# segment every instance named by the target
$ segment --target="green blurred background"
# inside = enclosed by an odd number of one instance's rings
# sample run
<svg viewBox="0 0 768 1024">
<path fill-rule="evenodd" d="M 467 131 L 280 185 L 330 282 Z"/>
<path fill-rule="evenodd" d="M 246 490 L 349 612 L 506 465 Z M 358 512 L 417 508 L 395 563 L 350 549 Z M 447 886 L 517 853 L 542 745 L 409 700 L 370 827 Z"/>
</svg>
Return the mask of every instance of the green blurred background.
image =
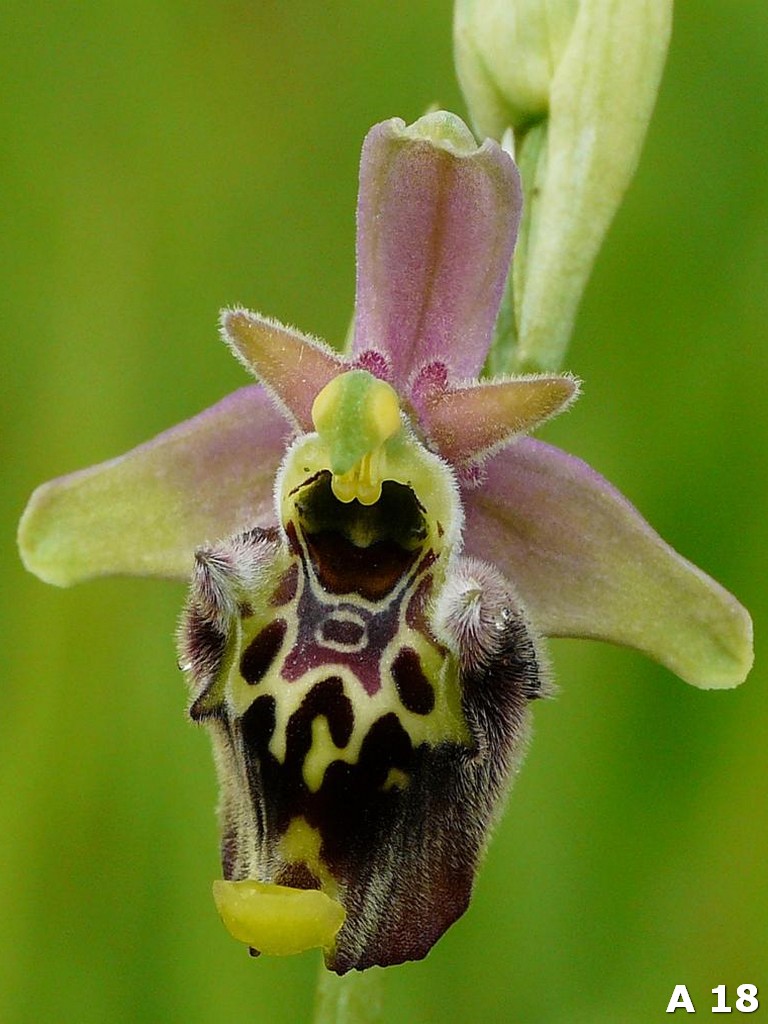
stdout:
<svg viewBox="0 0 768 1024">
<path fill-rule="evenodd" d="M 318 958 L 252 961 L 220 926 L 209 893 L 218 869 L 214 777 L 206 737 L 184 719 L 185 689 L 175 666 L 173 633 L 184 590 L 171 584 L 107 580 L 60 592 L 25 574 L 15 555 L 14 526 L 30 490 L 44 479 L 113 456 L 210 404 L 245 380 L 216 337 L 218 307 L 239 301 L 337 342 L 346 331 L 352 303 L 356 167 L 363 134 L 376 121 L 396 114 L 412 121 L 433 102 L 465 112 L 452 72 L 449 0 L 318 3 L 314 0 L 129 0 L 124 4 L 5 1 L 4 8 L 0 226 L 5 250 L 3 283 L 2 668 L 0 847 L 0 1022 L 294 1022 L 308 1019 Z M 585 397 L 544 435 L 590 461 L 629 495 L 668 540 L 734 591 L 756 616 L 758 663 L 748 683 L 736 692 L 699 693 L 634 653 L 576 641 L 553 644 L 561 697 L 536 709 L 535 741 L 480 877 L 473 907 L 423 962 L 386 974 L 388 1021 L 535 1024 L 641 1024 L 662 1019 L 674 985 L 686 982 L 699 1012 L 708 1014 L 714 985 L 757 984 L 768 1006 L 768 685 L 758 646 L 767 625 L 768 522 L 766 491 L 768 264 L 768 8 L 763 0 L 679 5 L 670 60 L 638 176 L 606 243 L 582 308 L 568 366 L 585 379 Z"/>
</svg>

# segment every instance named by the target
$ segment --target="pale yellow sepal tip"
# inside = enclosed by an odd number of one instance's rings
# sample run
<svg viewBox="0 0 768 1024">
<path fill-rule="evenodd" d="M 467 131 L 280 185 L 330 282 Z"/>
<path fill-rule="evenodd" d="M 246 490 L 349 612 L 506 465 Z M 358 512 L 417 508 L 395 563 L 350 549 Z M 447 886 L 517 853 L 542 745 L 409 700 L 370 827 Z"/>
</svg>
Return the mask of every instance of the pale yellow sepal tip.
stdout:
<svg viewBox="0 0 768 1024">
<path fill-rule="evenodd" d="M 344 921 L 346 914 L 342 906 L 320 890 L 305 890 L 247 879 L 239 881 L 216 880 L 213 884 L 213 896 L 218 911 L 226 928 L 234 938 L 267 955 L 292 955 L 313 948 L 332 948 L 336 936 Z"/>
</svg>

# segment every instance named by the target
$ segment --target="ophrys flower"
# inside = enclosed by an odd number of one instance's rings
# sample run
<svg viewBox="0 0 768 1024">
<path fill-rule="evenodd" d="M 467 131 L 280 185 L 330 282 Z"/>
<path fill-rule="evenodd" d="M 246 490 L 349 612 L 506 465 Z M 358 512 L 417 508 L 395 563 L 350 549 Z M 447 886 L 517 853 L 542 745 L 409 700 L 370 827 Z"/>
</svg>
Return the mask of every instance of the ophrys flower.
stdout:
<svg viewBox="0 0 768 1024">
<path fill-rule="evenodd" d="M 217 904 L 232 933 L 256 949 L 277 954 L 322 945 L 328 966 L 339 972 L 422 957 L 467 906 L 479 858 L 525 746 L 529 702 L 547 691 L 541 635 L 597 637 L 640 648 L 697 686 L 735 686 L 751 663 L 750 618 L 726 591 L 673 552 L 604 480 L 578 460 L 523 435 L 574 400 L 578 384 L 566 374 L 480 381 L 521 211 L 519 183 L 512 159 L 491 140 L 479 147 L 454 116 L 438 112 L 408 127 L 396 119 L 373 127 L 364 145 L 358 211 L 358 269 L 354 340 L 346 357 L 288 327 L 239 308 L 223 313 L 225 339 L 261 381 L 115 461 L 54 481 L 34 493 L 19 535 L 26 564 L 46 580 L 63 584 L 113 571 L 193 579 L 179 644 L 192 689 L 191 716 L 210 730 L 220 779 L 223 879 L 216 887 Z"/>
</svg>

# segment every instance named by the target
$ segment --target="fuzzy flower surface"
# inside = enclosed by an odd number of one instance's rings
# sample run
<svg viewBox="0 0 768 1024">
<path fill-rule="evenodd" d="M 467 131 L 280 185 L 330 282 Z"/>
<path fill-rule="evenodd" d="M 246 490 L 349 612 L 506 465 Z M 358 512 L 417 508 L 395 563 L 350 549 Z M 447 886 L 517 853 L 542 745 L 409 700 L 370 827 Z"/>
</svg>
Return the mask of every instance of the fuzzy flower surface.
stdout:
<svg viewBox="0 0 768 1024">
<path fill-rule="evenodd" d="M 357 276 L 354 338 L 347 356 L 273 320 L 237 307 L 222 314 L 223 337 L 260 383 L 239 390 L 208 410 L 113 461 L 53 481 L 35 491 L 20 526 L 20 546 L 27 568 L 59 586 L 115 572 L 192 580 L 178 642 L 191 689 L 190 716 L 210 731 L 219 778 L 223 878 L 213 885 L 216 903 L 229 932 L 258 952 L 284 954 L 320 946 L 328 967 L 338 973 L 421 958 L 468 906 L 476 870 L 526 743 L 529 704 L 548 692 L 542 636 L 593 637 L 637 648 L 696 686 L 722 688 L 739 684 L 751 666 L 751 623 L 733 596 L 671 549 L 616 490 L 583 462 L 526 434 L 574 400 L 579 385 L 567 374 L 480 380 L 515 242 L 522 201 L 517 171 L 510 156 L 490 139 L 478 146 L 460 119 L 440 111 L 407 126 L 397 118 L 374 126 L 363 144 L 357 222 Z"/>
</svg>

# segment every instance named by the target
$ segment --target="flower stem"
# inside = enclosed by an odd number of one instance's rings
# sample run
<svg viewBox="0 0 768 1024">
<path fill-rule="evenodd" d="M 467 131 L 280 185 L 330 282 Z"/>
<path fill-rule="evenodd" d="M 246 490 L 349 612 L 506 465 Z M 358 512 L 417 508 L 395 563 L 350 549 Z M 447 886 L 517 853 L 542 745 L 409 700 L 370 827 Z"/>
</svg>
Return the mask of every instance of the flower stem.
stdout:
<svg viewBox="0 0 768 1024">
<path fill-rule="evenodd" d="M 321 964 L 315 998 L 313 1024 L 378 1024 L 382 1019 L 382 1009 L 383 971 L 375 967 L 364 972 L 352 971 L 342 977 L 330 972 Z"/>
</svg>

